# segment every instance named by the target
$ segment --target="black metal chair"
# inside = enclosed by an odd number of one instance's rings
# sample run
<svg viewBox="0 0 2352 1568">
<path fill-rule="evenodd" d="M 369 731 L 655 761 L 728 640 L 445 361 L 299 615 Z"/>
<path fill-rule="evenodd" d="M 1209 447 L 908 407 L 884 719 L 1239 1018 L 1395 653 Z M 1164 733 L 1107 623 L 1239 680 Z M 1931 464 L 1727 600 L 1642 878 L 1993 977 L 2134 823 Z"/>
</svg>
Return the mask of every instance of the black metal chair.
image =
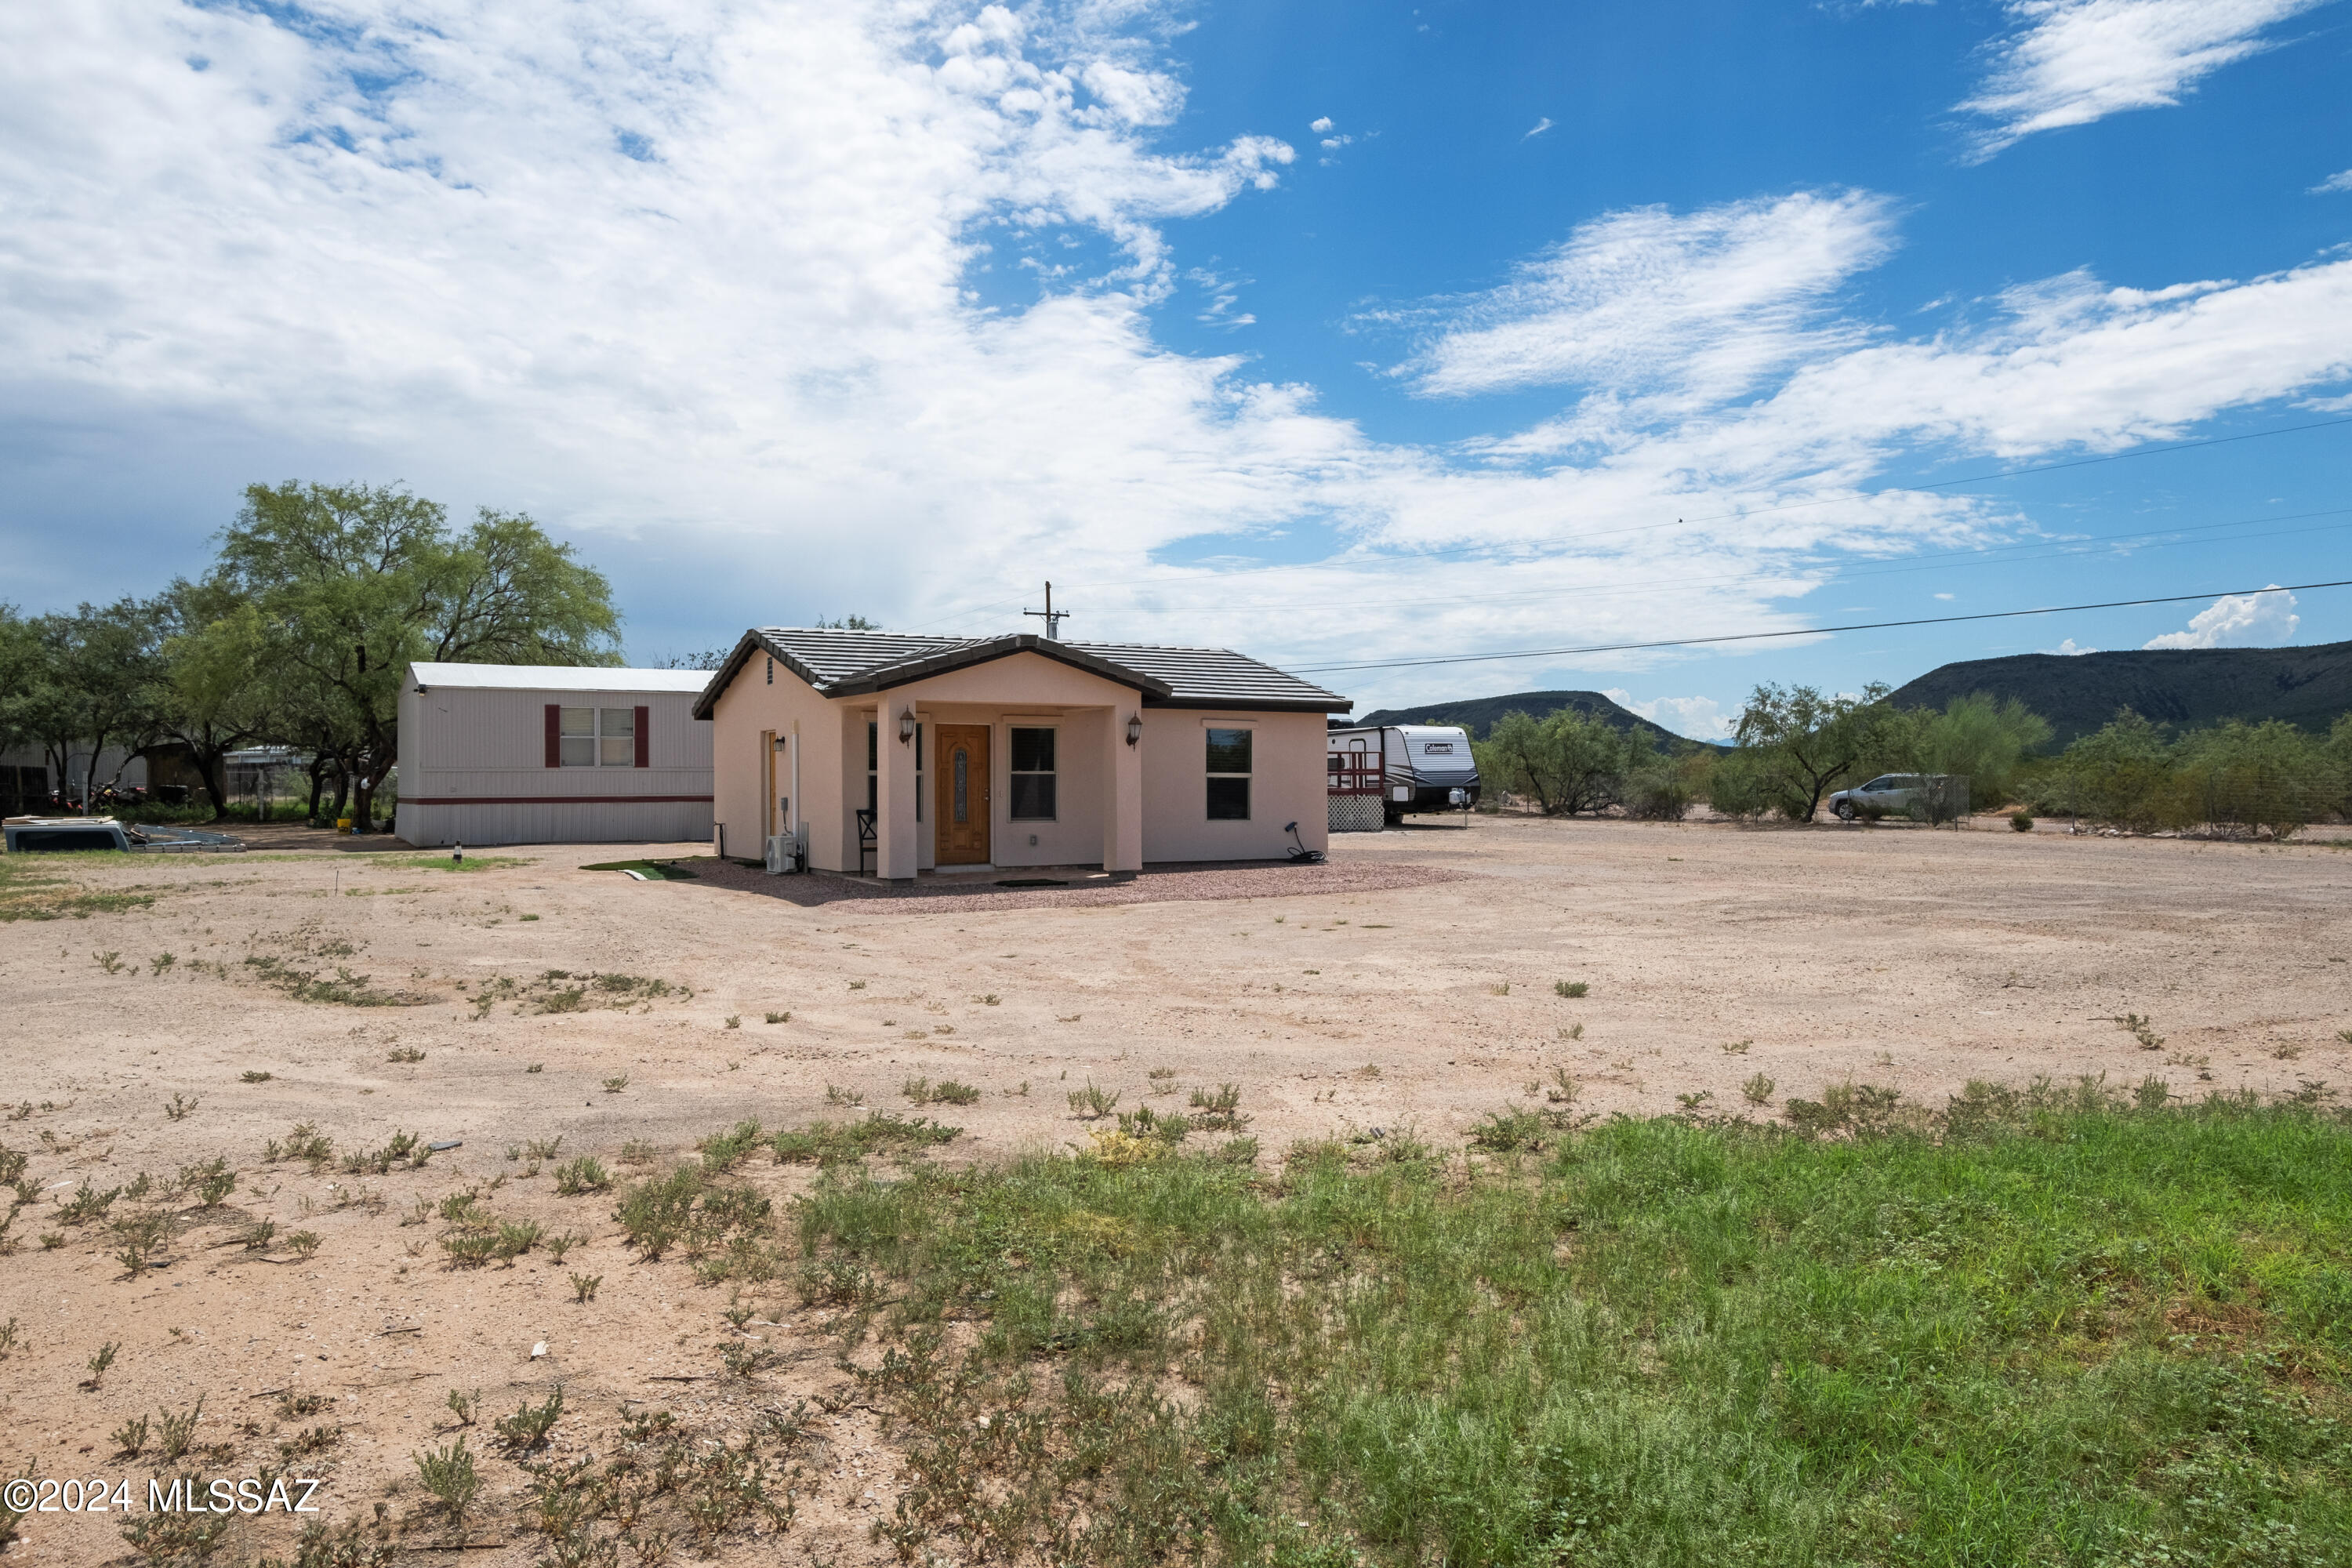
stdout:
<svg viewBox="0 0 2352 1568">
<path fill-rule="evenodd" d="M 855 813 L 858 837 L 860 875 L 865 873 L 866 856 L 875 855 L 878 873 L 878 837 L 876 811 L 866 808 L 857 808 Z"/>
</svg>

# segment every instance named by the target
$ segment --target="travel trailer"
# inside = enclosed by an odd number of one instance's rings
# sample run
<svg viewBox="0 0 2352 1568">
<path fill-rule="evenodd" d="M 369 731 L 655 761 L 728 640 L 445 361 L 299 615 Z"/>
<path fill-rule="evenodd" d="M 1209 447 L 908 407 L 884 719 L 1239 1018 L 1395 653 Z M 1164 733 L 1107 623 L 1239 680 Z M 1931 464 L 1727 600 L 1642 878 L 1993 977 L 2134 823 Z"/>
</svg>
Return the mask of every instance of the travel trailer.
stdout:
<svg viewBox="0 0 2352 1568">
<path fill-rule="evenodd" d="M 1378 773 L 1385 823 L 1394 824 L 1409 814 L 1463 810 L 1476 804 L 1482 792 L 1468 732 L 1460 726 L 1404 725 L 1331 729 L 1326 738 L 1333 780 Z"/>
</svg>

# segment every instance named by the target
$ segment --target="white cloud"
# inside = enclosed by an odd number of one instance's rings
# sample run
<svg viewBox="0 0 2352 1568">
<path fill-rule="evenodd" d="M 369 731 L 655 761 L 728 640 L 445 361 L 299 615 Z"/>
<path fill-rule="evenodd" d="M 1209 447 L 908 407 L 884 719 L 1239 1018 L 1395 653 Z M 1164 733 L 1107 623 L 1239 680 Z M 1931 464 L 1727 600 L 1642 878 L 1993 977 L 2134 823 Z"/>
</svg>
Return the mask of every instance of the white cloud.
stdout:
<svg viewBox="0 0 2352 1568">
<path fill-rule="evenodd" d="M 2310 194 L 2317 195 L 2352 193 L 2352 169 L 2347 169 L 2330 177 L 2311 187 Z"/>
<path fill-rule="evenodd" d="M 1727 712 L 1716 700 L 1705 697 L 1663 698 L 1638 702 L 1622 688 L 1609 688 L 1601 693 L 1618 705 L 1679 735 L 1696 740 L 1719 741 L 1728 737 L 1735 727 L 1738 715 Z"/>
<path fill-rule="evenodd" d="M 1532 128 L 1523 135 L 1522 140 L 1528 140 L 1543 133 L 1553 128 L 1554 122 L 1549 117 L 1544 117 Z"/>
<path fill-rule="evenodd" d="M 1799 357 L 1822 352 L 1820 309 L 1843 280 L 1891 255 L 1895 239 L 1888 203 L 1866 193 L 1848 192 L 1727 204 L 1685 216 L 1654 206 L 1620 212 L 1580 226 L 1563 244 L 1519 269 L 1513 280 L 1482 296 L 1439 302 L 1432 313 L 1443 330 L 1401 369 L 1424 395 L 1455 395 L 1544 384 L 1583 384 L 1644 391 L 1675 384 L 1709 398 L 1734 396 Z"/>
<path fill-rule="evenodd" d="M 2143 645 L 2149 649 L 2200 649 L 2223 647 L 2279 646 L 2292 641 L 2300 620 L 2293 611 L 2297 602 L 2292 594 L 2280 592 L 2221 596 L 2212 605 L 2192 616 L 2186 630 L 2160 635 Z"/>
<path fill-rule="evenodd" d="M 1310 122 L 1308 129 L 1312 132 L 1319 135 L 1329 132 L 1333 128 L 1334 122 L 1328 116 L 1318 118 Z"/>
<path fill-rule="evenodd" d="M 2310 9 L 2325 0 L 2009 0 L 2005 7 L 2015 29 L 1991 47 L 1989 77 L 1979 90 L 1957 107 L 1990 122 L 1975 138 L 1975 154 L 1985 158 L 2034 132 L 2089 123 L 2119 111 L 2176 105 L 2201 77 L 2272 46 L 2263 35 L 2276 24 Z"/>
<path fill-rule="evenodd" d="M 2072 657 L 2100 651 L 2097 647 L 2078 646 L 2072 637 L 2068 637 L 2056 647 L 2037 650 L 2044 654 Z"/>
</svg>

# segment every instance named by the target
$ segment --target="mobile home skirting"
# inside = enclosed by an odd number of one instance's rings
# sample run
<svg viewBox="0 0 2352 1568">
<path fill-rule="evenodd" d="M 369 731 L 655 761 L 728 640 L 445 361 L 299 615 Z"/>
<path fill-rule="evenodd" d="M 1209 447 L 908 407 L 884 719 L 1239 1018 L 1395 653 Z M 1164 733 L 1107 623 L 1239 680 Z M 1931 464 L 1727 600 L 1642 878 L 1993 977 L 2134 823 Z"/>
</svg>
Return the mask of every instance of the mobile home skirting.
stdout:
<svg viewBox="0 0 2352 1568">
<path fill-rule="evenodd" d="M 694 796 L 530 798 L 501 800 L 431 798 L 424 801 L 401 800 L 397 805 L 395 833 L 403 841 L 421 847 L 531 843 L 659 842 L 709 842 L 713 817 L 710 795 Z"/>
</svg>

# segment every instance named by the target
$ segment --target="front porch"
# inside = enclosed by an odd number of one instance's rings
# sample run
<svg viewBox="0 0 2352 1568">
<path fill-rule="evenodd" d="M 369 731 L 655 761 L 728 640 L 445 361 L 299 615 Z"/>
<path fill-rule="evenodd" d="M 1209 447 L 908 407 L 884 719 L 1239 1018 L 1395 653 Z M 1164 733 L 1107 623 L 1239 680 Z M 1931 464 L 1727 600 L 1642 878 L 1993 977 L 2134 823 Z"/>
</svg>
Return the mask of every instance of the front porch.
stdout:
<svg viewBox="0 0 2352 1568">
<path fill-rule="evenodd" d="M 845 753 L 866 765 L 844 795 L 865 804 L 847 814 L 842 870 L 893 882 L 925 877 L 990 879 L 1003 874 L 1042 876 L 1049 867 L 1087 876 L 1133 872 L 1142 868 L 1142 777 L 1133 693 L 1119 692 L 1125 702 L 1003 705 L 953 701 L 903 688 L 872 706 L 850 710 Z"/>
</svg>

